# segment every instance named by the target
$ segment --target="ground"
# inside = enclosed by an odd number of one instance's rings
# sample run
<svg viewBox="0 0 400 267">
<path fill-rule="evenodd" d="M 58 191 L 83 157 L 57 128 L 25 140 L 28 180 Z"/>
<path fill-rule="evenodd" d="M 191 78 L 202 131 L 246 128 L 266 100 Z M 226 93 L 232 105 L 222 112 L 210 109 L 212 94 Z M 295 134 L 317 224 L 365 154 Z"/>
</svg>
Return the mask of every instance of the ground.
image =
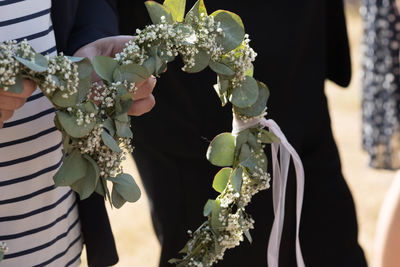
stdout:
<svg viewBox="0 0 400 267">
<path fill-rule="evenodd" d="M 360 49 L 360 44 L 362 33 L 362 24 L 356 8 L 349 6 L 346 11 L 353 63 L 353 79 L 349 88 L 345 89 L 340 88 L 327 81 L 326 92 L 328 96 L 334 133 L 339 149 L 343 165 L 343 172 L 352 191 L 356 204 L 360 230 L 359 240 L 366 253 L 368 259 L 370 259 L 373 251 L 373 242 L 377 217 L 385 194 L 393 179 L 395 172 L 374 170 L 368 167 L 368 158 L 361 148 L 361 115 L 360 106 L 361 92 L 360 83 L 361 75 L 360 64 L 361 60 Z M 137 203 L 125 205 L 121 210 L 113 210 L 109 209 L 109 213 L 118 248 L 120 259 L 118 267 L 156 267 L 160 250 L 151 225 L 148 202 L 145 194 Z M 129 160 L 125 165 L 126 170 L 138 177 L 133 161 Z M 82 266 L 86 266 L 84 257 Z"/>
</svg>

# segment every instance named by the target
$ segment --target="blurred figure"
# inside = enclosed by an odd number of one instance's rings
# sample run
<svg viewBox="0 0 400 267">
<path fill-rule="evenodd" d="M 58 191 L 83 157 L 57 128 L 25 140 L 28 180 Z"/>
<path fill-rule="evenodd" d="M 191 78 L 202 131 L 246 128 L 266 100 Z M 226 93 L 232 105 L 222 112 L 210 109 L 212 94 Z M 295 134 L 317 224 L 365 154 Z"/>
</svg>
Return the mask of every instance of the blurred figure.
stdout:
<svg viewBox="0 0 400 267">
<path fill-rule="evenodd" d="M 392 169 L 400 169 L 400 86 L 400 66 L 399 62 L 400 32 L 399 0 L 364 0 L 362 3 L 361 12 L 364 22 L 363 61 L 363 144 L 370 157 L 370 165 L 375 168 Z M 374 244 L 373 267 L 400 267 L 400 256 L 399 252 L 400 246 L 400 172 L 395 178 L 384 200 L 378 220 Z"/>
<path fill-rule="evenodd" d="M 363 0 L 361 10 L 364 23 L 364 37 L 362 49 L 363 53 L 363 75 L 362 80 L 363 94 L 362 98 L 363 138 L 363 146 L 370 156 L 370 165 L 375 168 L 394 169 L 400 169 L 400 69 L 399 58 L 400 36 L 400 17 L 395 4 L 396 0 Z"/>
<path fill-rule="evenodd" d="M 259 55 L 255 63 L 255 77 L 266 83 L 271 91 L 268 117 L 275 119 L 303 160 L 306 176 L 305 193 L 300 235 L 303 254 L 306 266 L 315 267 L 366 267 L 364 255 L 358 243 L 358 231 L 353 199 L 342 175 L 339 155 L 331 132 L 330 119 L 324 89 L 325 79 L 330 79 L 342 86 L 347 86 L 351 75 L 349 51 L 342 0 L 264 1 L 249 0 L 245 1 L 204 1 L 210 12 L 221 8 L 237 13 L 242 17 L 247 32 L 253 40 L 251 45 Z M 210 140 L 219 133 L 231 131 L 232 115 L 229 107 L 221 108 L 219 100 L 212 87 L 216 80 L 215 74 L 207 70 L 195 75 L 185 74 L 180 69 L 182 62 L 175 62 L 169 65 L 167 73 L 158 82 L 159 89 L 155 93 L 158 103 L 151 113 L 133 120 L 136 148 L 133 154 L 147 192 L 149 196 L 154 227 L 162 247 L 160 267 L 172 266 L 167 263 L 168 259 L 176 257 L 188 239 L 187 230 L 195 230 L 205 219 L 202 215 L 202 209 L 208 198 L 214 198 L 216 194 L 211 187 L 213 178 L 218 170 L 206 160 L 205 155 Z M 254 196 L 248 211 L 256 221 L 252 245 L 246 241 L 239 247 L 227 252 L 224 260 L 215 266 L 222 267 L 265 267 L 267 263 L 267 245 L 273 217 L 271 189 Z M 294 170 L 290 170 L 284 230 L 281 247 L 280 266 L 296 266 L 295 253 L 295 179 Z M 150 23 L 142 1 L 118 0 L 121 34 L 132 34 L 138 28 Z M 195 0 L 188 0 L 188 9 L 194 4 Z"/>
</svg>

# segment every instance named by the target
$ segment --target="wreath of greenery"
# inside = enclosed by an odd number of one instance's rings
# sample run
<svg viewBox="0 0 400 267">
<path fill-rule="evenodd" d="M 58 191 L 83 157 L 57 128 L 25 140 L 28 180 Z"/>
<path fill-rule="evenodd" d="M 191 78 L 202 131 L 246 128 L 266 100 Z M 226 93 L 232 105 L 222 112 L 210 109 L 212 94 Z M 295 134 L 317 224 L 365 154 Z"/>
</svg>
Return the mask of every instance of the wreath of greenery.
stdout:
<svg viewBox="0 0 400 267">
<path fill-rule="evenodd" d="M 220 10 L 208 15 L 204 2 L 199 0 L 185 16 L 186 0 L 166 0 L 163 5 L 151 0 L 145 3 L 153 23 L 142 30 L 137 30 L 137 38 L 126 44 L 125 49 L 114 58 L 99 56 L 95 57 L 92 64 L 88 59 L 65 56 L 61 54 L 52 58 L 36 53 L 25 40 L 19 43 L 11 41 L 0 44 L 0 86 L 9 92 L 20 93 L 23 89 L 23 78 L 32 79 L 56 108 L 55 124 L 63 135 L 63 164 L 54 177 L 56 186 L 69 186 L 84 199 L 96 192 L 108 199 L 113 207 L 120 208 L 126 202 L 136 202 L 140 196 L 140 191 L 133 178 L 122 170 L 121 163 L 127 153 L 132 152 L 130 122 L 127 112 L 132 104 L 136 89 L 135 84 L 153 75 L 158 76 L 163 73 L 168 63 L 180 54 L 185 64 L 181 70 L 190 73 L 195 73 L 209 67 L 217 74 L 218 80 L 214 88 L 224 107 L 228 102 L 232 103 L 234 119 L 244 123 L 265 116 L 269 91 L 266 85 L 253 78 L 253 64 L 256 54 L 251 48 L 240 17 L 228 11 Z M 220 195 L 215 199 L 206 202 L 203 213 L 207 220 L 194 232 L 189 231 L 190 239 L 182 251 L 184 258 L 169 260 L 178 266 L 210 266 L 223 258 L 225 250 L 239 245 L 245 235 L 251 243 L 250 231 L 255 223 L 245 210 L 253 195 L 262 190 L 269 188 L 270 177 L 267 171 L 267 158 L 264 152 L 265 145 L 280 141 L 274 134 L 257 125 L 235 134 L 223 133 L 214 138 L 207 151 L 207 158 L 213 165 L 224 167 L 216 174 L 212 186 Z M 104 80 L 101 84 L 93 83 L 91 77 L 93 69 Z M 7 246 L 3 243 L 0 247 L 0 259 L 6 251 Z M 111 181 L 112 187 L 111 194 L 108 185 Z"/>
</svg>

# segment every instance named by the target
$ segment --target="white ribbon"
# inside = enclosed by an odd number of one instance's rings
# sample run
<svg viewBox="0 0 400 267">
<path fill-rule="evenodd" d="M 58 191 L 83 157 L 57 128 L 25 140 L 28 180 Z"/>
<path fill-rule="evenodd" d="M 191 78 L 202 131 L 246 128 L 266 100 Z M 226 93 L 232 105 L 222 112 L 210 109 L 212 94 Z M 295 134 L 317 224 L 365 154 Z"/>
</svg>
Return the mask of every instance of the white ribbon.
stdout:
<svg viewBox="0 0 400 267">
<path fill-rule="evenodd" d="M 246 122 L 234 118 L 232 134 L 236 136 L 242 131 L 246 129 L 260 124 L 261 125 L 269 128 L 271 132 L 275 134 L 280 139 L 280 143 L 275 143 L 271 144 L 273 172 L 273 205 L 275 217 L 270 235 L 268 247 L 268 267 L 279 267 L 279 252 L 283 228 L 284 223 L 285 203 L 287 180 L 291 156 L 295 167 L 297 182 L 296 207 L 296 251 L 297 267 L 306 267 L 302 255 L 299 236 L 301 213 L 303 201 L 305 177 L 304 170 L 300 157 L 288 141 L 278 125 L 272 120 L 267 120 L 262 117 L 259 118 L 255 118 Z M 280 149 L 280 160 L 278 160 L 278 153 Z"/>
</svg>

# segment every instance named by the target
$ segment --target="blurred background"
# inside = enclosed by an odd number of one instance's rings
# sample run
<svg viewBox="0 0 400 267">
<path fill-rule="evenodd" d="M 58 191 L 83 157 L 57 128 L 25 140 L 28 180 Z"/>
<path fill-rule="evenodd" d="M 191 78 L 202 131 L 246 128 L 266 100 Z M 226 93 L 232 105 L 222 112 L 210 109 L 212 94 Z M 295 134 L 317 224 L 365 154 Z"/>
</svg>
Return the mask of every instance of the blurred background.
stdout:
<svg viewBox="0 0 400 267">
<path fill-rule="evenodd" d="M 351 48 L 353 69 L 353 78 L 350 87 L 346 89 L 342 89 L 327 81 L 326 92 L 328 96 L 334 133 L 339 149 L 342 161 L 344 174 L 352 191 L 356 205 L 360 232 L 359 237 L 360 242 L 364 249 L 369 260 L 371 259 L 376 222 L 384 196 L 395 176 L 395 172 L 389 171 L 375 170 L 368 167 L 368 158 L 361 146 L 361 70 L 360 66 L 361 60 L 360 45 L 362 37 L 362 23 L 359 13 L 359 0 L 346 0 L 346 6 L 347 26 L 349 34 Z M 120 257 L 119 267 L 131 266 L 150 267 L 156 267 L 158 260 L 160 249 L 152 228 L 147 197 L 145 195 L 135 204 L 126 205 L 120 210 L 108 210 Z M 125 169 L 136 177 L 139 177 L 133 162 L 130 158 L 125 164 Z M 82 258 L 82 266 L 86 266 L 86 260 Z"/>
</svg>

